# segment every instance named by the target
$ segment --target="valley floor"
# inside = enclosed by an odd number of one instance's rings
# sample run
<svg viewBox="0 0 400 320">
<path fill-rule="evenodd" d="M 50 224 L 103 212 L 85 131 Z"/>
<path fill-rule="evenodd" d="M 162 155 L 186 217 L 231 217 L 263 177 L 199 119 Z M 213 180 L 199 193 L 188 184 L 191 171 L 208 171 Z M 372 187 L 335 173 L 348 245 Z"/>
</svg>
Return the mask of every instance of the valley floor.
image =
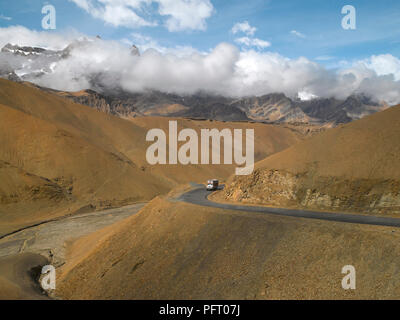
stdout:
<svg viewBox="0 0 400 320">
<path fill-rule="evenodd" d="M 0 240 L 0 287 L 3 287 L 4 292 L 0 291 L 0 299 L 26 298 L 30 299 L 42 296 L 38 287 L 38 283 L 31 283 L 33 279 L 25 279 L 25 272 L 31 272 L 32 268 L 40 266 L 39 261 L 43 264 L 50 264 L 56 267 L 60 267 L 65 263 L 66 253 L 66 248 L 69 242 L 104 228 L 137 213 L 145 204 L 136 204 L 121 208 L 78 215 L 59 219 L 28 228 L 15 233 Z M 18 269 L 19 276 L 14 278 L 14 275 Z"/>
</svg>

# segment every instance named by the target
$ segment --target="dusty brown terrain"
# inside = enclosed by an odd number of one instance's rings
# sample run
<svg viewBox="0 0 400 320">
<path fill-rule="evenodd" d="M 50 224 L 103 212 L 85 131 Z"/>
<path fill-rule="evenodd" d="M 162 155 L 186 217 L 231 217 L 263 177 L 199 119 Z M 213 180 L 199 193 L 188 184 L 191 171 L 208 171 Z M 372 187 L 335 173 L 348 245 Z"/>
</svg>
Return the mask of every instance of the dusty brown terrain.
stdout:
<svg viewBox="0 0 400 320">
<path fill-rule="evenodd" d="M 17 84 L 2 81 L 0 88 L 0 99 L 2 104 L 0 108 L 0 158 L 9 168 L 1 170 L 2 176 L 0 190 L 2 200 L 0 211 L 2 224 L 0 232 L 4 233 L 48 218 L 72 213 L 80 209 L 123 205 L 150 199 L 157 194 L 169 190 L 159 179 L 147 179 L 148 175 L 117 149 L 124 141 L 127 145 L 129 135 L 134 149 L 138 129 L 128 122 L 96 112 L 78 105 L 64 103 L 63 99 L 55 98 L 36 89 L 24 88 Z M 37 177 L 35 183 L 40 186 L 39 179 L 46 180 L 47 188 L 26 186 L 22 176 L 26 181 L 26 176 Z M 14 201 L 19 198 L 24 199 L 34 199 L 35 205 L 25 204 L 21 201 Z M 18 177 L 9 170 L 18 170 L 25 172 Z M 111 190 L 118 190 L 117 194 L 111 194 Z"/>
<path fill-rule="evenodd" d="M 169 118 L 137 118 L 131 121 L 126 120 L 100 112 L 31 86 L 0 79 L 0 236 L 24 227 L 61 216 L 119 206 L 150 200 L 157 195 L 166 193 L 178 184 L 190 181 L 202 181 L 210 177 L 226 178 L 234 172 L 234 166 L 186 166 L 176 165 L 150 166 L 145 159 L 146 149 L 151 143 L 146 143 L 145 137 L 148 130 L 154 128 L 163 128 L 167 131 Z M 243 123 L 228 123 L 212 121 L 197 121 L 185 119 L 178 119 L 179 130 L 186 127 L 197 128 L 255 128 L 256 140 L 256 160 L 260 160 L 299 141 L 303 135 L 287 128 L 270 125 Z"/>
<path fill-rule="evenodd" d="M 145 204 L 135 204 L 119 208 L 80 214 L 51 221 L 16 232 L 4 238 L 0 239 L 0 258 L 8 256 L 13 256 L 24 253 L 32 253 L 39 254 L 47 258 L 53 266 L 57 267 L 65 263 L 65 249 L 67 243 L 76 239 L 104 228 L 137 213 Z"/>
<path fill-rule="evenodd" d="M 235 166 L 149 166 L 145 159 L 145 135 L 150 128 L 168 129 L 168 118 L 149 117 L 124 120 L 69 101 L 32 87 L 0 80 L 0 235 L 47 220 L 72 215 L 59 223 L 48 223 L 13 234 L 0 241 L 4 250 L 13 255 L 0 259 L 0 298 L 41 298 L 26 271 L 48 262 L 45 257 L 31 254 L 48 250 L 46 239 L 52 239 L 58 259 L 56 298 L 71 299 L 367 299 L 399 298 L 400 294 L 399 271 L 400 259 L 399 230 L 388 227 L 366 226 L 233 211 L 203 207 L 179 202 L 177 196 L 189 187 L 183 183 L 190 181 L 203 182 L 210 177 L 224 180 L 232 174 Z M 316 134 L 310 131 L 287 126 L 178 119 L 178 128 L 224 128 L 255 128 L 256 160 L 262 160 L 253 175 L 230 180 L 223 199 L 247 202 L 355 211 L 370 208 L 371 212 L 395 215 L 399 207 L 400 166 L 399 128 L 400 106 L 351 124 Z M 113 219 L 98 221 L 85 229 L 80 218 L 90 224 L 93 217 L 82 213 L 150 200 L 139 213 L 119 221 Z M 342 266 L 352 264 L 357 270 L 357 290 L 347 292 L 341 288 Z M 74 231 L 67 238 L 58 236 L 63 231 L 68 232 L 72 227 Z M 168 196 L 157 196 L 175 188 Z M 313 136 L 301 142 L 305 135 Z"/>
<path fill-rule="evenodd" d="M 41 292 L 38 281 L 37 280 L 41 270 L 41 266 L 48 264 L 48 260 L 41 255 L 29 253 L 26 253 L 15 256 L 0 258 L 0 300 L 9 300 L 22 299 L 35 300 L 48 299 L 48 297 Z"/>
<path fill-rule="evenodd" d="M 280 217 L 262 214 L 233 212 L 226 210 L 207 208 L 156 198 L 138 214 L 101 232 L 97 232 L 78 240 L 69 248 L 69 262 L 58 270 L 56 296 L 67 299 L 331 299 L 371 299 L 398 298 L 400 293 L 398 231 L 387 227 L 375 227 Z M 356 291 L 342 289 L 342 267 L 349 264 L 356 266 Z"/>
<path fill-rule="evenodd" d="M 22 230 L 4 238 L 0 239 L 0 300 L 5 299 L 49 299 L 48 295 L 52 296 L 51 291 L 46 296 L 39 286 L 39 278 L 42 266 L 50 264 L 56 268 L 61 266 L 65 263 L 66 249 L 68 243 L 99 230 L 103 233 L 107 230 L 107 227 L 116 223 L 136 213 L 142 208 L 144 204 L 137 204 L 121 208 L 95 212 L 63 218 L 45 223 Z"/>
<path fill-rule="evenodd" d="M 284 207 L 290 206 L 380 214 L 398 216 L 400 212 L 400 147 L 398 143 L 400 139 L 400 106 L 396 106 L 358 121 L 323 132 L 314 136 L 279 153 L 273 155 L 258 163 L 252 175 L 244 177 L 232 177 L 221 198 L 226 200 L 249 203 L 258 203 Z"/>
</svg>

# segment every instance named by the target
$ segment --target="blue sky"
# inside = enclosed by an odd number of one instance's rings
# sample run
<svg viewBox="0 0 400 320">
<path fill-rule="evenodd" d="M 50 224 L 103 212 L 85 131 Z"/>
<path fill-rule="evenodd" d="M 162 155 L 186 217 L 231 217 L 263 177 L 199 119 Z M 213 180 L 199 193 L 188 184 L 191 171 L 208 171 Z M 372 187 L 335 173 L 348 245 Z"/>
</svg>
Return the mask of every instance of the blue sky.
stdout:
<svg viewBox="0 0 400 320">
<path fill-rule="evenodd" d="M 102 74 L 103 81 L 116 83 L 125 90 L 136 92 L 150 89 L 181 94 L 191 94 L 201 91 L 231 96 L 261 95 L 273 92 L 282 92 L 291 97 L 306 99 L 317 97 L 336 97 L 342 99 L 355 92 L 367 94 L 379 101 L 385 101 L 390 104 L 400 103 L 400 0 L 249 0 L 54 0 L 50 1 L 28 0 L 4 1 L 0 1 L 0 47 L 9 43 L 58 49 L 63 49 L 82 34 L 93 38 L 99 34 L 104 41 L 76 41 L 72 54 L 55 64 L 47 66 L 47 74 L 35 80 L 37 84 L 61 90 L 75 91 L 90 88 L 90 74 Z M 56 10 L 57 30 L 42 30 L 42 8 L 50 3 Z M 342 7 L 351 5 L 356 10 L 356 29 L 346 31 L 342 26 Z M 44 70 L 42 65 L 32 60 L 19 65 L 15 72 L 20 76 L 31 70 Z M 132 55 L 130 48 L 135 43 L 141 51 L 141 56 Z M 10 60 L 6 63 L 18 63 Z"/>
<path fill-rule="evenodd" d="M 163 25 L 167 17 L 157 14 L 157 4 L 153 3 L 143 15 L 149 20 L 157 21 L 158 25 L 138 27 L 114 26 L 100 18 L 95 18 L 72 1 L 62 0 L 45 1 L 31 0 L 17 0 L 15 1 L 0 1 L 0 27 L 19 25 L 35 30 L 41 30 L 42 8 L 45 4 L 53 4 L 57 11 L 57 30 L 51 32 L 57 32 L 74 29 L 91 36 L 100 35 L 104 39 L 132 39 L 131 34 L 136 33 L 153 39 L 164 47 L 191 46 L 202 51 L 207 51 L 222 42 L 228 42 L 238 45 L 234 40 L 246 34 L 233 34 L 231 30 L 234 24 L 245 21 L 257 29 L 251 37 L 270 42 L 270 46 L 266 48 L 258 48 L 258 50 L 277 52 L 289 58 L 304 56 L 327 66 L 334 66 L 342 60 L 352 61 L 379 54 L 389 54 L 400 57 L 400 0 L 383 0 L 379 1 L 361 0 L 344 1 L 338 0 L 266 0 L 253 0 L 249 1 L 237 0 L 211 0 L 213 11 L 210 17 L 204 19 L 206 30 L 186 29 L 171 32 Z M 341 26 L 341 8 L 349 3 L 356 8 L 357 18 L 357 30 L 344 30 Z M 291 33 L 294 29 L 298 34 Z"/>
</svg>

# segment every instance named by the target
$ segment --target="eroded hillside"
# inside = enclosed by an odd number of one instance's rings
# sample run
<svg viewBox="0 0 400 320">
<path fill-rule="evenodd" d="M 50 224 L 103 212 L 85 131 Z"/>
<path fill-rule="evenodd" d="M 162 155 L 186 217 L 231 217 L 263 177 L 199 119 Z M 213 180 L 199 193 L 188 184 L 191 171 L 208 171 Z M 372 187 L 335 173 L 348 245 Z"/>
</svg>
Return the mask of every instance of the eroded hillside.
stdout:
<svg viewBox="0 0 400 320">
<path fill-rule="evenodd" d="M 244 177 L 233 177 L 224 192 L 218 196 L 226 200 L 250 203 L 258 203 L 276 206 L 289 206 L 361 212 L 365 213 L 400 214 L 400 147 L 398 142 L 400 138 L 400 106 L 396 106 L 358 121 L 318 134 L 282 152 L 273 155 L 258 163 L 252 175 Z"/>
</svg>

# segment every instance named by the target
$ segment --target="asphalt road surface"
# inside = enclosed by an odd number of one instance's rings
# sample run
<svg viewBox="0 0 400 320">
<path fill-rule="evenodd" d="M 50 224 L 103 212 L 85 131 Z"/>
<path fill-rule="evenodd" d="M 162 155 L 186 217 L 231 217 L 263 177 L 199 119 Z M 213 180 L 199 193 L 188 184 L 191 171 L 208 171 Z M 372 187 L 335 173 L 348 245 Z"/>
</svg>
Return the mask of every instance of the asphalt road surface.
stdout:
<svg viewBox="0 0 400 320">
<path fill-rule="evenodd" d="M 197 205 L 224 209 L 235 210 L 246 212 L 253 212 L 285 216 L 303 218 L 323 220 L 348 223 L 372 225 L 381 226 L 400 227 L 400 218 L 382 217 L 358 214 L 336 213 L 314 211 L 278 208 L 259 206 L 243 206 L 231 204 L 218 203 L 208 200 L 208 196 L 212 193 L 206 190 L 205 186 L 196 184 L 194 189 L 180 196 L 179 200 L 185 202 Z"/>
</svg>

